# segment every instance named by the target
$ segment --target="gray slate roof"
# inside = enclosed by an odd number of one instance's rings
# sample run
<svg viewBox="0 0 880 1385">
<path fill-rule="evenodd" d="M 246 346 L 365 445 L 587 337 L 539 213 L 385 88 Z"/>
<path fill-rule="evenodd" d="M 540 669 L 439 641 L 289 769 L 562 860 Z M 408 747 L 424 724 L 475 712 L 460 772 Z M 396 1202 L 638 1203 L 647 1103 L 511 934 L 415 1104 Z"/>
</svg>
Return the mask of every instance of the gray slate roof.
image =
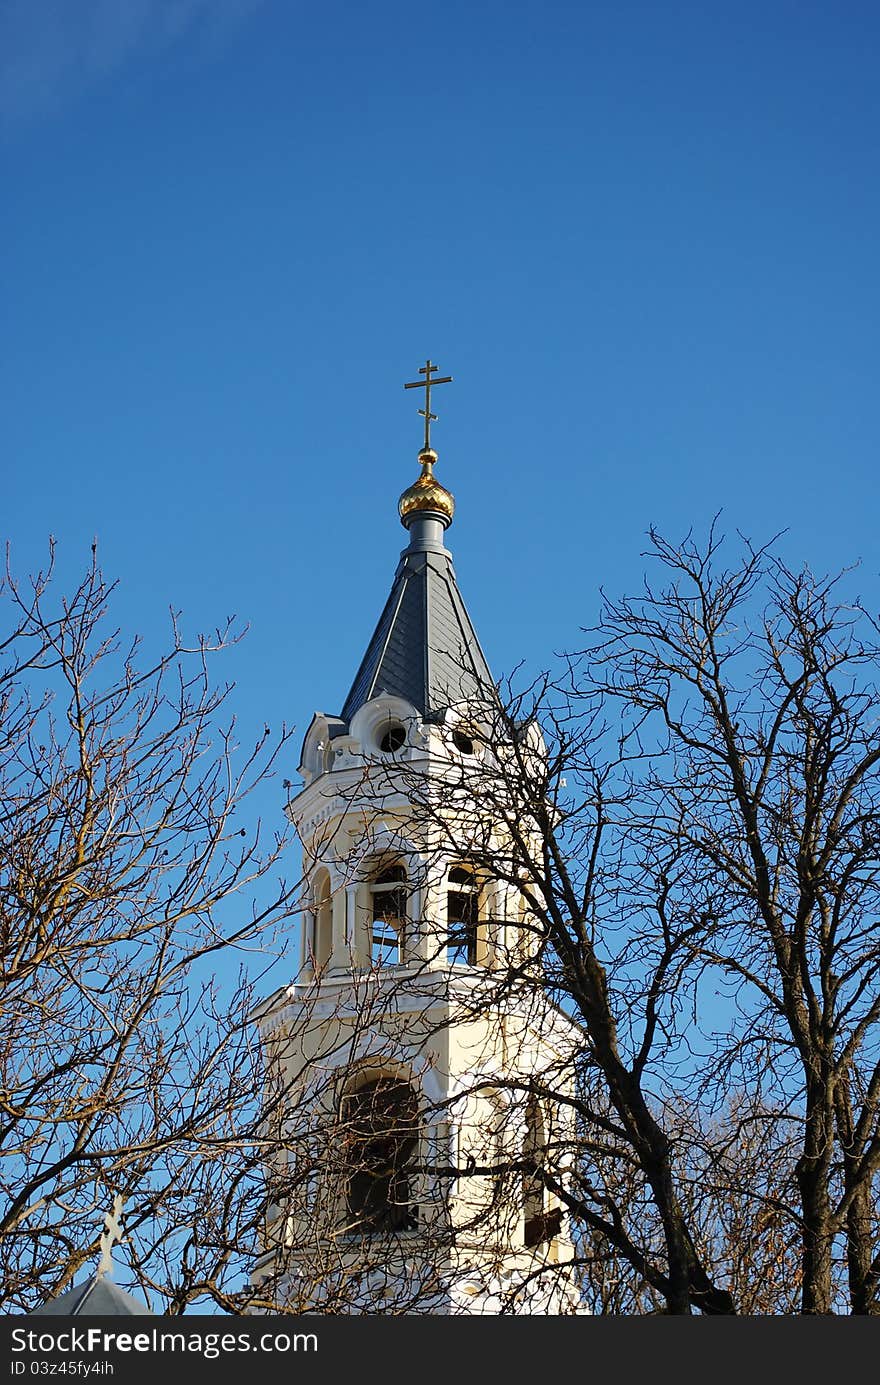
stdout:
<svg viewBox="0 0 880 1385">
<path fill-rule="evenodd" d="M 407 549 L 402 554 L 387 601 L 341 713 L 347 723 L 365 702 L 383 693 L 407 699 L 428 720 L 435 719 L 445 706 L 489 692 L 495 685 L 457 585 L 450 554 L 442 547 L 426 550 Z"/>
<path fill-rule="evenodd" d="M 31 1311 L 27 1316 L 59 1315 L 64 1316 L 102 1316 L 153 1315 L 145 1305 L 120 1288 L 109 1277 L 93 1275 L 90 1279 Z"/>
</svg>

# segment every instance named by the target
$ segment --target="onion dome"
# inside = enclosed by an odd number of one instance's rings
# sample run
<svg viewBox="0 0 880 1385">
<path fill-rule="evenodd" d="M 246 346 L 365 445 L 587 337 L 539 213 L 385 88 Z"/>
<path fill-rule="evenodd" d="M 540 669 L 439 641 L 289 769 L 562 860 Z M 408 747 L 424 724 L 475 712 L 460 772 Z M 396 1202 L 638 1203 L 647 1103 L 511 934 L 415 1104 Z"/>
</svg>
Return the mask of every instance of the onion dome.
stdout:
<svg viewBox="0 0 880 1385">
<path fill-rule="evenodd" d="M 437 454 L 432 448 L 423 448 L 419 455 L 419 462 L 423 471 L 415 483 L 405 490 L 400 497 L 398 507 L 402 524 L 408 529 L 413 519 L 426 512 L 440 516 L 445 529 L 451 522 L 454 512 L 454 496 L 433 476 L 433 468 L 437 461 Z"/>
</svg>

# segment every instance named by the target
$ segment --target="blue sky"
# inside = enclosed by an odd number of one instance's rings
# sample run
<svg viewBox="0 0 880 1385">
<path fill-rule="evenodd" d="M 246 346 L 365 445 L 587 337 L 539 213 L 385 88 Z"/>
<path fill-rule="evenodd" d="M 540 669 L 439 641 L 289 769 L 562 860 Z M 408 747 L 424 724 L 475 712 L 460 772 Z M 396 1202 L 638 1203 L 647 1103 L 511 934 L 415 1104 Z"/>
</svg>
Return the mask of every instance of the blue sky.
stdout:
<svg viewBox="0 0 880 1385">
<path fill-rule="evenodd" d="M 429 354 L 455 382 L 436 392 L 438 475 L 455 493 L 459 511 L 448 538 L 465 598 L 496 676 L 522 661 L 538 669 L 596 617 L 600 584 L 617 594 L 640 585 L 645 531 L 652 522 L 673 537 L 723 511 L 722 528 L 761 540 L 786 526 L 785 553 L 822 571 L 861 559 L 860 589 L 876 610 L 880 191 L 880 10 L 863 3 L 550 3 L 304 4 L 292 0 L 9 0 L 0 6 L 3 331 L 4 528 L 19 573 L 41 561 L 50 532 L 58 539 L 61 583 L 85 567 L 94 535 L 106 574 L 119 579 L 116 620 L 158 645 L 172 604 L 190 633 L 211 628 L 235 611 L 251 633 L 216 669 L 237 682 L 234 703 L 244 728 L 295 722 L 301 735 L 315 709 L 338 711 L 380 610 L 404 539 L 395 499 L 417 474 L 418 397 L 402 388 Z"/>
</svg>

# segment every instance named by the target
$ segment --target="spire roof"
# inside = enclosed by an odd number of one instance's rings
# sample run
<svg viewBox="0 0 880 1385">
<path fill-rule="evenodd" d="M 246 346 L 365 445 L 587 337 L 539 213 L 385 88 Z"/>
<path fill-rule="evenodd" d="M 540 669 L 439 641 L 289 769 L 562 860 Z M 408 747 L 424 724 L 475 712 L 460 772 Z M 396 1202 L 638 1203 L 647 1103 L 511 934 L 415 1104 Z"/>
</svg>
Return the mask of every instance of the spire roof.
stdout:
<svg viewBox="0 0 880 1385">
<path fill-rule="evenodd" d="M 428 720 L 435 719 L 444 707 L 485 693 L 495 685 L 460 592 L 449 552 L 441 543 L 425 545 L 417 537 L 402 554 L 387 601 L 342 710 L 342 719 L 349 722 L 359 707 L 372 698 L 384 694 L 401 697 L 413 705 Z M 417 519 L 411 531 L 422 528 Z"/>
<path fill-rule="evenodd" d="M 59 1315 L 63 1316 L 86 1315 L 111 1316 L 146 1315 L 153 1316 L 147 1307 L 103 1275 L 93 1274 L 90 1279 L 33 1310 L 27 1316 Z"/>
</svg>

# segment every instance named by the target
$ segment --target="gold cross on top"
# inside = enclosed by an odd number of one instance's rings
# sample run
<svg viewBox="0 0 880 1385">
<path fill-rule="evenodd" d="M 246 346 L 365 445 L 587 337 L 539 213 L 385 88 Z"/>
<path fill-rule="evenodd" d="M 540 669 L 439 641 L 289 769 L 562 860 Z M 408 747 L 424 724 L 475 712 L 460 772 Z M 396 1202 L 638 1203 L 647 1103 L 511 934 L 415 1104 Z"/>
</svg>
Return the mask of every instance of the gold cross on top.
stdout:
<svg viewBox="0 0 880 1385">
<path fill-rule="evenodd" d="M 451 382 L 453 377 L 444 377 L 434 378 L 433 373 L 439 368 L 428 359 L 425 366 L 419 368 L 419 373 L 425 376 L 425 380 L 405 383 L 404 388 L 425 388 L 425 408 L 417 411 L 425 420 L 425 432 L 424 451 L 430 450 L 430 426 L 432 421 L 436 421 L 438 416 L 430 411 L 430 394 L 432 386 Z"/>
</svg>

